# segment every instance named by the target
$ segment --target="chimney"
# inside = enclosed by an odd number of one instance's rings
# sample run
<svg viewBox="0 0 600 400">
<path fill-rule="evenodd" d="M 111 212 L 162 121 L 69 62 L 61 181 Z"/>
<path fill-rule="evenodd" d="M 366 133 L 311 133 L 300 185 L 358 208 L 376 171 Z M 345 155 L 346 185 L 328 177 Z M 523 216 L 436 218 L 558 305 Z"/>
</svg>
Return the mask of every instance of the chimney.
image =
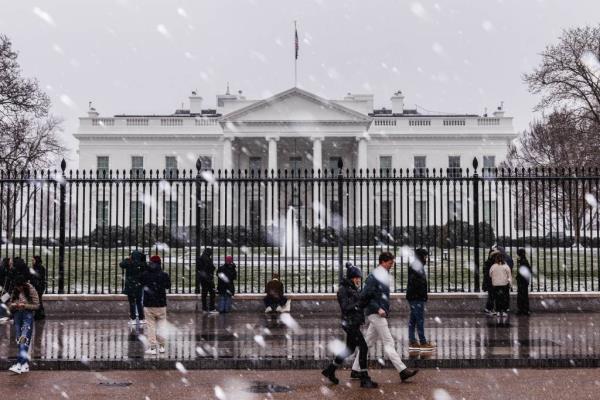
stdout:
<svg viewBox="0 0 600 400">
<path fill-rule="evenodd" d="M 392 113 L 395 114 L 402 114 L 404 109 L 404 96 L 400 90 L 399 90 L 391 97 L 392 109 Z"/>
<path fill-rule="evenodd" d="M 503 102 L 501 102 L 497 109 L 493 114 L 493 116 L 497 118 L 501 118 L 505 116 L 504 115 Z"/>
<path fill-rule="evenodd" d="M 201 114 L 202 110 L 202 104 L 203 98 L 197 94 L 194 90 L 189 98 L 190 104 L 190 114 Z"/>
</svg>

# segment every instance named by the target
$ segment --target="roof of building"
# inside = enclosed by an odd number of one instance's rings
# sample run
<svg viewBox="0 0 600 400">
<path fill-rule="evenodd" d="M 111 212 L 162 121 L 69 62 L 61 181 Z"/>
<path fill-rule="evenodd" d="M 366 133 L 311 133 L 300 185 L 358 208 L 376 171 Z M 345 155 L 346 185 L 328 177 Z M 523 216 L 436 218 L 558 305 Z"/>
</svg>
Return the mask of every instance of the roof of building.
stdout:
<svg viewBox="0 0 600 400">
<path fill-rule="evenodd" d="M 217 113 L 216 109 L 205 109 L 201 110 L 201 113 L 190 113 L 190 110 L 178 109 L 172 114 L 135 114 L 118 114 L 113 117 L 120 117 L 137 118 L 135 117 L 144 118 L 157 118 L 180 117 L 184 116 L 189 117 L 200 117 L 213 118 L 220 117 L 222 114 Z"/>
</svg>

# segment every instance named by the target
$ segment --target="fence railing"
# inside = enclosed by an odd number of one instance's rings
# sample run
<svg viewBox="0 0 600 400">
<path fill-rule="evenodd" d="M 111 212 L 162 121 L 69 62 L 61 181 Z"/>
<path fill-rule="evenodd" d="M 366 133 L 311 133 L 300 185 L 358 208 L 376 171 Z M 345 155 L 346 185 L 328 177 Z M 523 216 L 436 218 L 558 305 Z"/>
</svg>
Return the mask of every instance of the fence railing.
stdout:
<svg viewBox="0 0 600 400">
<path fill-rule="evenodd" d="M 53 293 L 121 293 L 124 278 L 118 264 L 134 249 L 162 256 L 164 269 L 172 275 L 174 293 L 196 292 L 196 258 L 206 246 L 214 249 L 215 264 L 221 264 L 226 255 L 233 255 L 238 268 L 237 291 L 243 293 L 261 293 L 273 273 L 279 273 L 289 293 L 335 293 L 343 262 L 350 261 L 367 273 L 376 266 L 378 253 L 392 250 L 399 258 L 392 272 L 392 289 L 397 292 L 405 291 L 411 249 L 424 246 L 430 250 L 428 277 L 431 292 L 480 291 L 482 265 L 492 245 L 503 246 L 515 259 L 517 247 L 525 248 L 534 270 L 531 291 L 594 291 L 600 288 L 600 230 L 597 202 L 600 177 L 597 170 L 501 170 L 484 167 L 480 176 L 476 159 L 472 170 L 410 170 L 351 171 L 340 168 L 332 171 L 205 171 L 198 161 L 197 171 L 67 171 L 63 160 L 60 171 L 0 172 L 0 257 L 20 256 L 28 260 L 40 254 L 48 270 L 48 292 Z"/>
</svg>

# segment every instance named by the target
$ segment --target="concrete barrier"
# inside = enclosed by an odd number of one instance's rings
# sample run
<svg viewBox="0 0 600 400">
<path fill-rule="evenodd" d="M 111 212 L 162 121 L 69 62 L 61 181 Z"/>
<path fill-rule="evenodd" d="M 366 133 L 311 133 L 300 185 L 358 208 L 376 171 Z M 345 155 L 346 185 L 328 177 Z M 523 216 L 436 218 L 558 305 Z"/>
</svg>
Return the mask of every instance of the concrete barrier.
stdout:
<svg viewBox="0 0 600 400">
<path fill-rule="evenodd" d="M 61 315 L 71 315 L 126 316 L 128 312 L 128 305 L 126 296 L 113 294 L 81 295 L 55 295 L 49 294 L 44 296 L 44 304 L 48 314 Z M 600 312 L 600 292 L 535 292 L 530 294 L 530 307 L 532 312 Z M 468 313 L 482 311 L 487 295 L 486 293 L 430 293 L 427 305 L 428 312 L 439 313 Z M 292 313 L 315 312 L 339 313 L 339 308 L 335 294 L 310 294 L 287 294 L 288 298 L 292 299 L 291 308 Z M 169 312 L 197 312 L 200 308 L 200 296 L 195 294 L 174 294 L 168 296 L 168 304 Z M 235 311 L 254 312 L 263 312 L 262 294 L 238 294 L 234 296 L 233 306 Z M 392 307 L 395 312 L 408 312 L 408 306 L 403 293 L 396 293 L 392 296 Z M 516 293 L 511 293 L 511 310 L 516 310 Z"/>
</svg>

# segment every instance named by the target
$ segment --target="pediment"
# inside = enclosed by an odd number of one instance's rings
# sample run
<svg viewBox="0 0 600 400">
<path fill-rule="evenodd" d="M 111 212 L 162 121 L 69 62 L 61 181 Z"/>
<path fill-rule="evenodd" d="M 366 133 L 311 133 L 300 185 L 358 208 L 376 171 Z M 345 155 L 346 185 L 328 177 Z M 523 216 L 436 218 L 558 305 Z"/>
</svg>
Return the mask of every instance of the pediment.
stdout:
<svg viewBox="0 0 600 400">
<path fill-rule="evenodd" d="M 314 122 L 337 122 L 346 123 L 350 122 L 367 123 L 371 120 L 369 116 L 340 105 L 298 88 L 293 88 L 268 98 L 222 116 L 221 121 L 234 123 L 255 122 L 274 122 L 279 121 L 309 123 Z"/>
</svg>

